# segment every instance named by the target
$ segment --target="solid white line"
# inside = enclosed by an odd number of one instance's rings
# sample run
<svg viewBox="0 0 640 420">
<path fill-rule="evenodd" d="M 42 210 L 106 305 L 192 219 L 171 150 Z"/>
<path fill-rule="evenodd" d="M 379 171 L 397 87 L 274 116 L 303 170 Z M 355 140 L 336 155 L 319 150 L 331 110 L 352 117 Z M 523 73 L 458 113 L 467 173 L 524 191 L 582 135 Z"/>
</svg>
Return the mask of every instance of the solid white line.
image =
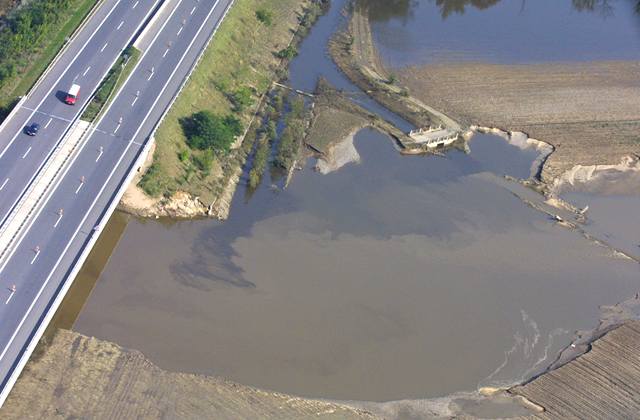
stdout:
<svg viewBox="0 0 640 420">
<path fill-rule="evenodd" d="M 131 104 L 132 108 L 138 99 L 138 97 L 135 97 L 135 98 Z"/>
<path fill-rule="evenodd" d="M 177 35 L 180 35 L 181 31 L 182 33 L 183 27 L 181 26 L 177 33 Z"/>
<path fill-rule="evenodd" d="M 86 70 L 84 71 L 82 75 L 83 77 L 86 76 L 86 75 L 90 69 L 91 67 L 92 66 L 88 66 Z"/>
<path fill-rule="evenodd" d="M 190 13 L 190 15 L 192 15 L 196 9 L 196 6 L 194 6 Z"/>
<path fill-rule="evenodd" d="M 96 28 L 85 42 L 79 51 L 75 55 L 69 64 L 67 70 L 72 66 L 84 50 L 88 44 L 99 30 L 101 28 L 120 2 L 122 0 L 117 0 L 113 7 Z M 49 90 L 43 97 L 36 107 L 37 110 L 57 86 L 60 81 L 66 74 L 66 69 L 55 81 L 52 86 Z M 18 136 L 19 132 L 14 135 L 14 136 L 0 154 L 0 158 L 3 156 Z M 27 119 L 28 122 L 33 116 L 33 112 Z"/>
<path fill-rule="evenodd" d="M 28 155 L 32 148 L 31 145 L 27 150 L 22 157 L 22 159 L 25 159 L 27 155 Z"/>
<path fill-rule="evenodd" d="M 15 292 L 11 292 L 10 296 L 8 298 L 5 303 L 6 304 L 8 304 L 12 298 L 14 296 Z"/>
<path fill-rule="evenodd" d="M 135 9 L 139 3 L 139 1 L 136 1 L 132 8 L 133 9 Z"/>
<path fill-rule="evenodd" d="M 52 121 L 53 119 L 54 118 L 50 118 L 44 127 L 46 129 Z"/>
<path fill-rule="evenodd" d="M 0 355 L 0 360 L 3 359 L 25 321 L 43 292 L 54 273 L 80 230 L 84 224 L 91 211 L 123 158 L 127 154 L 130 143 L 125 150 L 117 164 L 114 167 L 107 180 L 95 198 L 88 211 L 86 212 L 84 217 L 59 257 L 56 263 L 43 283 L 38 293 L 32 301 L 29 307 Z M 186 55 L 186 52 L 191 48 L 192 44 L 199 34 L 202 28 L 219 2 L 219 0 L 217 0 L 198 31 L 185 51 L 185 53 L 167 81 L 170 81 Z M 151 107 L 145 118 L 132 138 L 136 136 L 153 109 L 155 105 L 170 82 L 167 82 Z M 154 42 L 157 37 L 171 17 L 170 15 L 158 32 L 152 41 L 150 47 Z M 178 0 L 175 11 L 182 0 Z M 128 80 L 126 80 L 120 90 L 124 88 Z M 4 268 L 4 266 L 0 268 L 0 273 Z M 129 77 L 135 72 L 133 70 Z M 140 58 L 139 64 L 143 57 Z"/>
<path fill-rule="evenodd" d="M 38 257 L 40 253 L 40 250 L 37 250 L 33 258 L 30 263 L 30 265 L 34 265 L 33 264 L 36 260 Z"/>
<path fill-rule="evenodd" d="M 8 182 L 10 178 L 9 178 L 5 179 L 5 180 L 0 187 L 0 191 L 5 187 Z"/>
<path fill-rule="evenodd" d="M 169 48 L 168 47 L 164 53 L 163 53 L 162 57 L 164 58 L 167 54 L 169 52 Z"/>
<path fill-rule="evenodd" d="M 106 47 L 107 47 L 108 43 L 108 42 L 104 44 L 100 51 L 101 52 L 103 52 Z"/>
<path fill-rule="evenodd" d="M 124 20 L 123 22 L 122 20 L 116 29 L 117 30 L 119 30 L 122 26 L 124 24 Z"/>
</svg>

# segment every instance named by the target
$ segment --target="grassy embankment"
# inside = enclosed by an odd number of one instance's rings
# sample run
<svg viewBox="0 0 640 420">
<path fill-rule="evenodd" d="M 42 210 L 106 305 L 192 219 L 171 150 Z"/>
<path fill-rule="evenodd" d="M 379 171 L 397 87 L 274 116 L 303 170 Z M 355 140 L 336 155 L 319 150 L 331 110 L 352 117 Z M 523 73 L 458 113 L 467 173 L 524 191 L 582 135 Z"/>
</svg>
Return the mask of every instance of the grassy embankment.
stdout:
<svg viewBox="0 0 640 420">
<path fill-rule="evenodd" d="M 303 9 L 311 3 L 307 0 L 237 0 L 202 57 L 201 62 L 156 133 L 156 149 L 153 163 L 139 184 L 146 193 L 152 196 L 169 196 L 179 190 L 198 197 L 205 203 L 211 203 L 222 191 L 230 174 L 243 162 L 256 135 L 256 129 L 263 123 L 261 118 L 253 119 L 259 100 L 270 89 L 272 80 L 282 77 L 282 54 L 278 54 L 287 48 L 303 15 Z M 208 111 L 218 116 L 232 116 L 240 120 L 244 128 L 254 121 L 248 132 L 244 147 L 225 153 L 215 152 L 205 171 L 194 164 L 202 159 L 202 155 L 210 151 L 190 148 L 184 132 L 185 122 L 199 111 Z"/>
<path fill-rule="evenodd" d="M 141 51 L 132 46 L 130 46 L 122 53 L 101 84 L 92 100 L 87 107 L 81 118 L 86 121 L 92 122 L 99 116 L 101 112 L 110 101 L 112 93 L 118 90 L 127 78 L 135 66 L 141 55 Z"/>
<path fill-rule="evenodd" d="M 65 43 L 65 39 L 71 35 L 84 19 L 98 0 L 35 0 L 24 7 L 15 10 L 6 17 L 7 25 L 0 33 L 0 66 L 3 70 L 0 76 L 0 121 L 7 115 L 20 96 L 25 94 L 42 74 Z M 18 35 L 24 32 L 33 35 L 26 38 Z M 42 19 L 34 19 L 30 14 L 38 15 Z M 33 10 L 38 5 L 42 5 L 42 9 Z"/>
</svg>

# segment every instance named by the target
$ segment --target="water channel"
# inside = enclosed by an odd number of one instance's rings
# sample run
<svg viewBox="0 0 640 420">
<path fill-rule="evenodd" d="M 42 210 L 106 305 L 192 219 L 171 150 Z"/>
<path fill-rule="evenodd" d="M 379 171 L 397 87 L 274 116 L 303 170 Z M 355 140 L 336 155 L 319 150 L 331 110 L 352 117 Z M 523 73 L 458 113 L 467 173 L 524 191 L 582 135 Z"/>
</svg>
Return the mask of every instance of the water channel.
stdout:
<svg viewBox="0 0 640 420">
<path fill-rule="evenodd" d="M 74 330 L 143 351 L 157 365 L 172 370 L 219 375 L 244 384 L 311 397 L 377 401 L 433 397 L 490 386 L 513 384 L 547 367 L 578 330 L 596 327 L 600 305 L 610 305 L 627 298 L 640 290 L 640 268 L 636 262 L 613 258 L 610 250 L 586 240 L 580 233 L 561 227 L 504 188 L 503 174 L 527 179 L 536 150 L 515 148 L 494 135 L 476 135 L 469 144 L 470 153 L 454 150 L 443 156 L 400 156 L 388 137 L 367 128 L 356 134 L 355 145 L 361 160 L 326 176 L 312 170 L 313 162 L 296 174 L 287 190 L 272 187 L 269 179 L 250 197 L 241 184 L 234 198 L 228 222 L 205 220 L 179 222 L 130 219 L 117 246 L 106 244 L 90 261 L 112 254 L 74 325 Z M 341 88 L 355 89 L 320 51 L 342 21 L 342 2 L 336 1 L 301 46 L 301 53 L 291 67 L 291 85 L 310 91 L 319 73 Z M 393 18 L 375 24 L 376 40 L 387 26 L 400 24 Z M 122 230 L 123 216 L 117 216 L 115 229 Z M 434 3 L 425 1 L 416 7 L 434 7 Z M 399 20 L 412 21 L 410 13 Z"/>
</svg>

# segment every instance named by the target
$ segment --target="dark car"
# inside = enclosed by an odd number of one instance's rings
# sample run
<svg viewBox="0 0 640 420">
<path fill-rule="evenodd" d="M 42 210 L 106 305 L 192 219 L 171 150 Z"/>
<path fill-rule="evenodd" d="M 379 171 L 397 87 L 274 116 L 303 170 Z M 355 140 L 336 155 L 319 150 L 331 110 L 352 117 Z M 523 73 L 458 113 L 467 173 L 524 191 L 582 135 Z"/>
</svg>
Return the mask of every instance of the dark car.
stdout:
<svg viewBox="0 0 640 420">
<path fill-rule="evenodd" d="M 25 128 L 25 133 L 30 136 L 34 136 L 38 133 L 40 126 L 38 123 L 33 123 L 31 124 Z"/>
</svg>

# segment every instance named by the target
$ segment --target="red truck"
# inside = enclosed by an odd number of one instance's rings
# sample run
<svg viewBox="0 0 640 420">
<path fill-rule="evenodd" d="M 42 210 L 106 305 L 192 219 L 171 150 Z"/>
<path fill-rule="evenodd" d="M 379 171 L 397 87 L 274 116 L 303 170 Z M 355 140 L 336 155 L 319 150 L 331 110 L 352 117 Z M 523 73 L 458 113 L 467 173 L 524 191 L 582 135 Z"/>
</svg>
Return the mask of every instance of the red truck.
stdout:
<svg viewBox="0 0 640 420">
<path fill-rule="evenodd" d="M 76 84 L 72 84 L 71 88 L 69 89 L 65 98 L 65 103 L 69 105 L 73 105 L 75 104 L 79 94 L 80 88 L 80 86 Z"/>
</svg>

